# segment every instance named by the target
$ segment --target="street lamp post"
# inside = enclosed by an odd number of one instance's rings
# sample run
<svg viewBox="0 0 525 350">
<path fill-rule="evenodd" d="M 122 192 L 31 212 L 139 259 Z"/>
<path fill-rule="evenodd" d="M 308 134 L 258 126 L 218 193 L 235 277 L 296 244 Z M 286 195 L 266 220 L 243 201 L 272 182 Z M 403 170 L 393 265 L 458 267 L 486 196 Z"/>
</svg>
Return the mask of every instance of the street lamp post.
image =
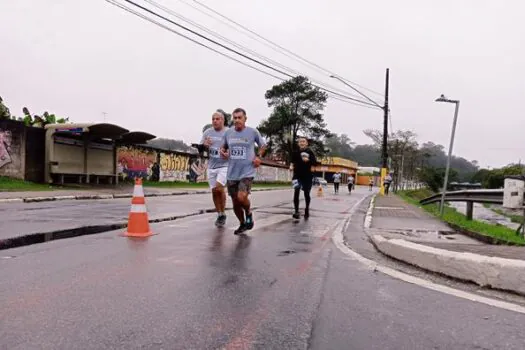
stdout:
<svg viewBox="0 0 525 350">
<path fill-rule="evenodd" d="M 450 142 L 447 160 L 444 180 L 441 198 L 440 205 L 440 215 L 442 218 L 444 211 L 444 207 L 445 197 L 447 189 L 451 158 L 452 154 L 456 127 L 458 115 L 460 100 L 455 100 L 447 99 L 443 94 L 434 101 L 438 102 L 455 103 L 455 110 L 453 122 L 452 127 Z"/>
</svg>

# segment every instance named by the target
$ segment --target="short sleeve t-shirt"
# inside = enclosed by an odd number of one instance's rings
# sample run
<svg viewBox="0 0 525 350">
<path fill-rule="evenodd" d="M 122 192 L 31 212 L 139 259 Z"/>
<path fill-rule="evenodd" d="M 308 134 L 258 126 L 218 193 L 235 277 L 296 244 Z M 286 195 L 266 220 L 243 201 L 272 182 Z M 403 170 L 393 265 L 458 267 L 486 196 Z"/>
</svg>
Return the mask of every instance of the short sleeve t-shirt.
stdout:
<svg viewBox="0 0 525 350">
<path fill-rule="evenodd" d="M 235 181 L 245 178 L 255 178 L 256 170 L 253 164 L 253 160 L 255 159 L 255 143 L 260 147 L 264 147 L 266 144 L 258 130 L 250 127 L 246 127 L 242 130 L 238 131 L 233 128 L 227 130 L 224 136 L 223 141 L 224 146 L 229 150 L 229 159 L 227 179 Z"/>
<path fill-rule="evenodd" d="M 221 157 L 220 153 L 220 149 L 223 143 L 223 139 L 225 134 L 228 129 L 224 127 L 221 131 L 217 131 L 212 127 L 204 131 L 201 141 L 202 145 L 208 136 L 212 140 L 212 144 L 209 146 L 208 151 L 209 156 L 208 165 L 208 169 L 215 169 L 229 166 L 228 165 L 228 160 Z"/>
<path fill-rule="evenodd" d="M 340 183 L 341 181 L 341 174 L 337 173 L 333 175 L 333 182 L 336 183 Z"/>
</svg>

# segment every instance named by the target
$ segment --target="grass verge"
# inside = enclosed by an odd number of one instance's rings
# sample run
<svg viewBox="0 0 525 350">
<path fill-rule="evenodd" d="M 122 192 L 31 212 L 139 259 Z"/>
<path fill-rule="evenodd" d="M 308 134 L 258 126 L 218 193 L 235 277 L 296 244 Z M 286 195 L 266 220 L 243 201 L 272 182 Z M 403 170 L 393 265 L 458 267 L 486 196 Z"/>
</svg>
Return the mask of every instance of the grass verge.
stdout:
<svg viewBox="0 0 525 350">
<path fill-rule="evenodd" d="M 498 239 L 512 244 L 525 245 L 525 239 L 513 230 L 504 226 L 490 224 L 474 220 L 470 221 L 462 214 L 452 207 L 446 206 L 444 209 L 443 221 L 456 226 L 462 229 Z M 419 200 L 432 195 L 430 190 L 419 190 L 401 191 L 397 194 L 407 202 L 423 209 L 434 216 L 439 217 L 439 205 L 436 203 L 423 206 L 419 204 Z"/>
<path fill-rule="evenodd" d="M 29 191 L 50 191 L 54 189 L 53 187 L 45 184 L 40 184 L 12 178 L 0 176 L 0 191 L 3 192 Z"/>
</svg>

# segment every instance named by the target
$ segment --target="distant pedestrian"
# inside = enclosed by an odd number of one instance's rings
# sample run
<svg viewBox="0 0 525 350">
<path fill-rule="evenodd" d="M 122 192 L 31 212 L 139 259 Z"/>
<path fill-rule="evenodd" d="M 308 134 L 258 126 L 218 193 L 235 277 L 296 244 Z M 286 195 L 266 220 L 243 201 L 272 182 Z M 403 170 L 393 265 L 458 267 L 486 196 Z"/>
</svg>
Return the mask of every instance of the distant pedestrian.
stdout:
<svg viewBox="0 0 525 350">
<path fill-rule="evenodd" d="M 354 188 L 354 184 L 355 180 L 353 176 L 353 175 L 350 174 L 349 178 L 348 179 L 348 190 L 351 194 L 352 189 Z"/>
<path fill-rule="evenodd" d="M 333 175 L 334 193 L 337 194 L 338 194 L 339 190 L 340 182 L 341 184 L 341 179 L 342 175 L 338 172 L 337 172 Z"/>
<path fill-rule="evenodd" d="M 369 191 L 372 191 L 374 183 L 373 178 L 371 177 L 369 177 Z"/>
<path fill-rule="evenodd" d="M 389 189 L 391 185 L 392 181 L 392 177 L 391 174 L 387 174 L 387 175 L 384 179 L 384 183 L 385 195 L 388 195 L 389 193 Z"/>
</svg>

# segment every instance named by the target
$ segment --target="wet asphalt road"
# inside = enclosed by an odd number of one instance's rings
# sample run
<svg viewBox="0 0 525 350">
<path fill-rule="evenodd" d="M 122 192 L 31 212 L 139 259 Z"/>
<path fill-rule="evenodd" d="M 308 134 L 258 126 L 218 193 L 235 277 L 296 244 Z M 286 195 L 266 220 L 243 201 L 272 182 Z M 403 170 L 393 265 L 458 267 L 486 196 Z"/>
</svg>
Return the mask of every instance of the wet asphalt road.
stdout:
<svg viewBox="0 0 525 350">
<path fill-rule="evenodd" d="M 88 200 L 70 200 L 50 202 L 30 203 L 0 203 L 0 240 L 30 234 L 76 228 L 85 226 L 120 223 L 127 220 L 131 204 L 131 199 Z M 146 202 L 150 219 L 155 219 L 196 214 L 199 210 L 214 209 L 211 200 L 211 194 L 194 194 L 188 195 L 161 197 L 148 197 Z M 275 191 L 268 191 L 254 192 L 252 196 L 257 206 L 270 206 L 278 204 L 285 198 L 289 197 L 289 190 L 279 190 Z M 226 205 L 231 206 L 231 202 L 229 198 Z"/>
<path fill-rule="evenodd" d="M 132 241 L 114 232 L 56 241 L 0 252 L 0 304 L 2 308 L 0 319 L 0 349 L 343 349 L 523 349 L 525 342 L 523 333 L 524 315 L 433 291 L 374 272 L 340 252 L 330 240 L 341 221 L 367 192 L 359 190 L 350 196 L 344 193 L 314 199 L 311 220 L 294 224 L 289 218 L 290 205 L 261 209 L 255 213 L 256 227 L 247 237 L 233 236 L 232 231 L 236 224 L 231 214 L 225 230 L 212 227 L 213 213 L 152 225 L 156 235 L 145 241 Z M 356 236 L 361 234 L 358 223 L 352 222 L 345 235 Z M 290 192 L 279 195 L 282 200 Z"/>
</svg>

